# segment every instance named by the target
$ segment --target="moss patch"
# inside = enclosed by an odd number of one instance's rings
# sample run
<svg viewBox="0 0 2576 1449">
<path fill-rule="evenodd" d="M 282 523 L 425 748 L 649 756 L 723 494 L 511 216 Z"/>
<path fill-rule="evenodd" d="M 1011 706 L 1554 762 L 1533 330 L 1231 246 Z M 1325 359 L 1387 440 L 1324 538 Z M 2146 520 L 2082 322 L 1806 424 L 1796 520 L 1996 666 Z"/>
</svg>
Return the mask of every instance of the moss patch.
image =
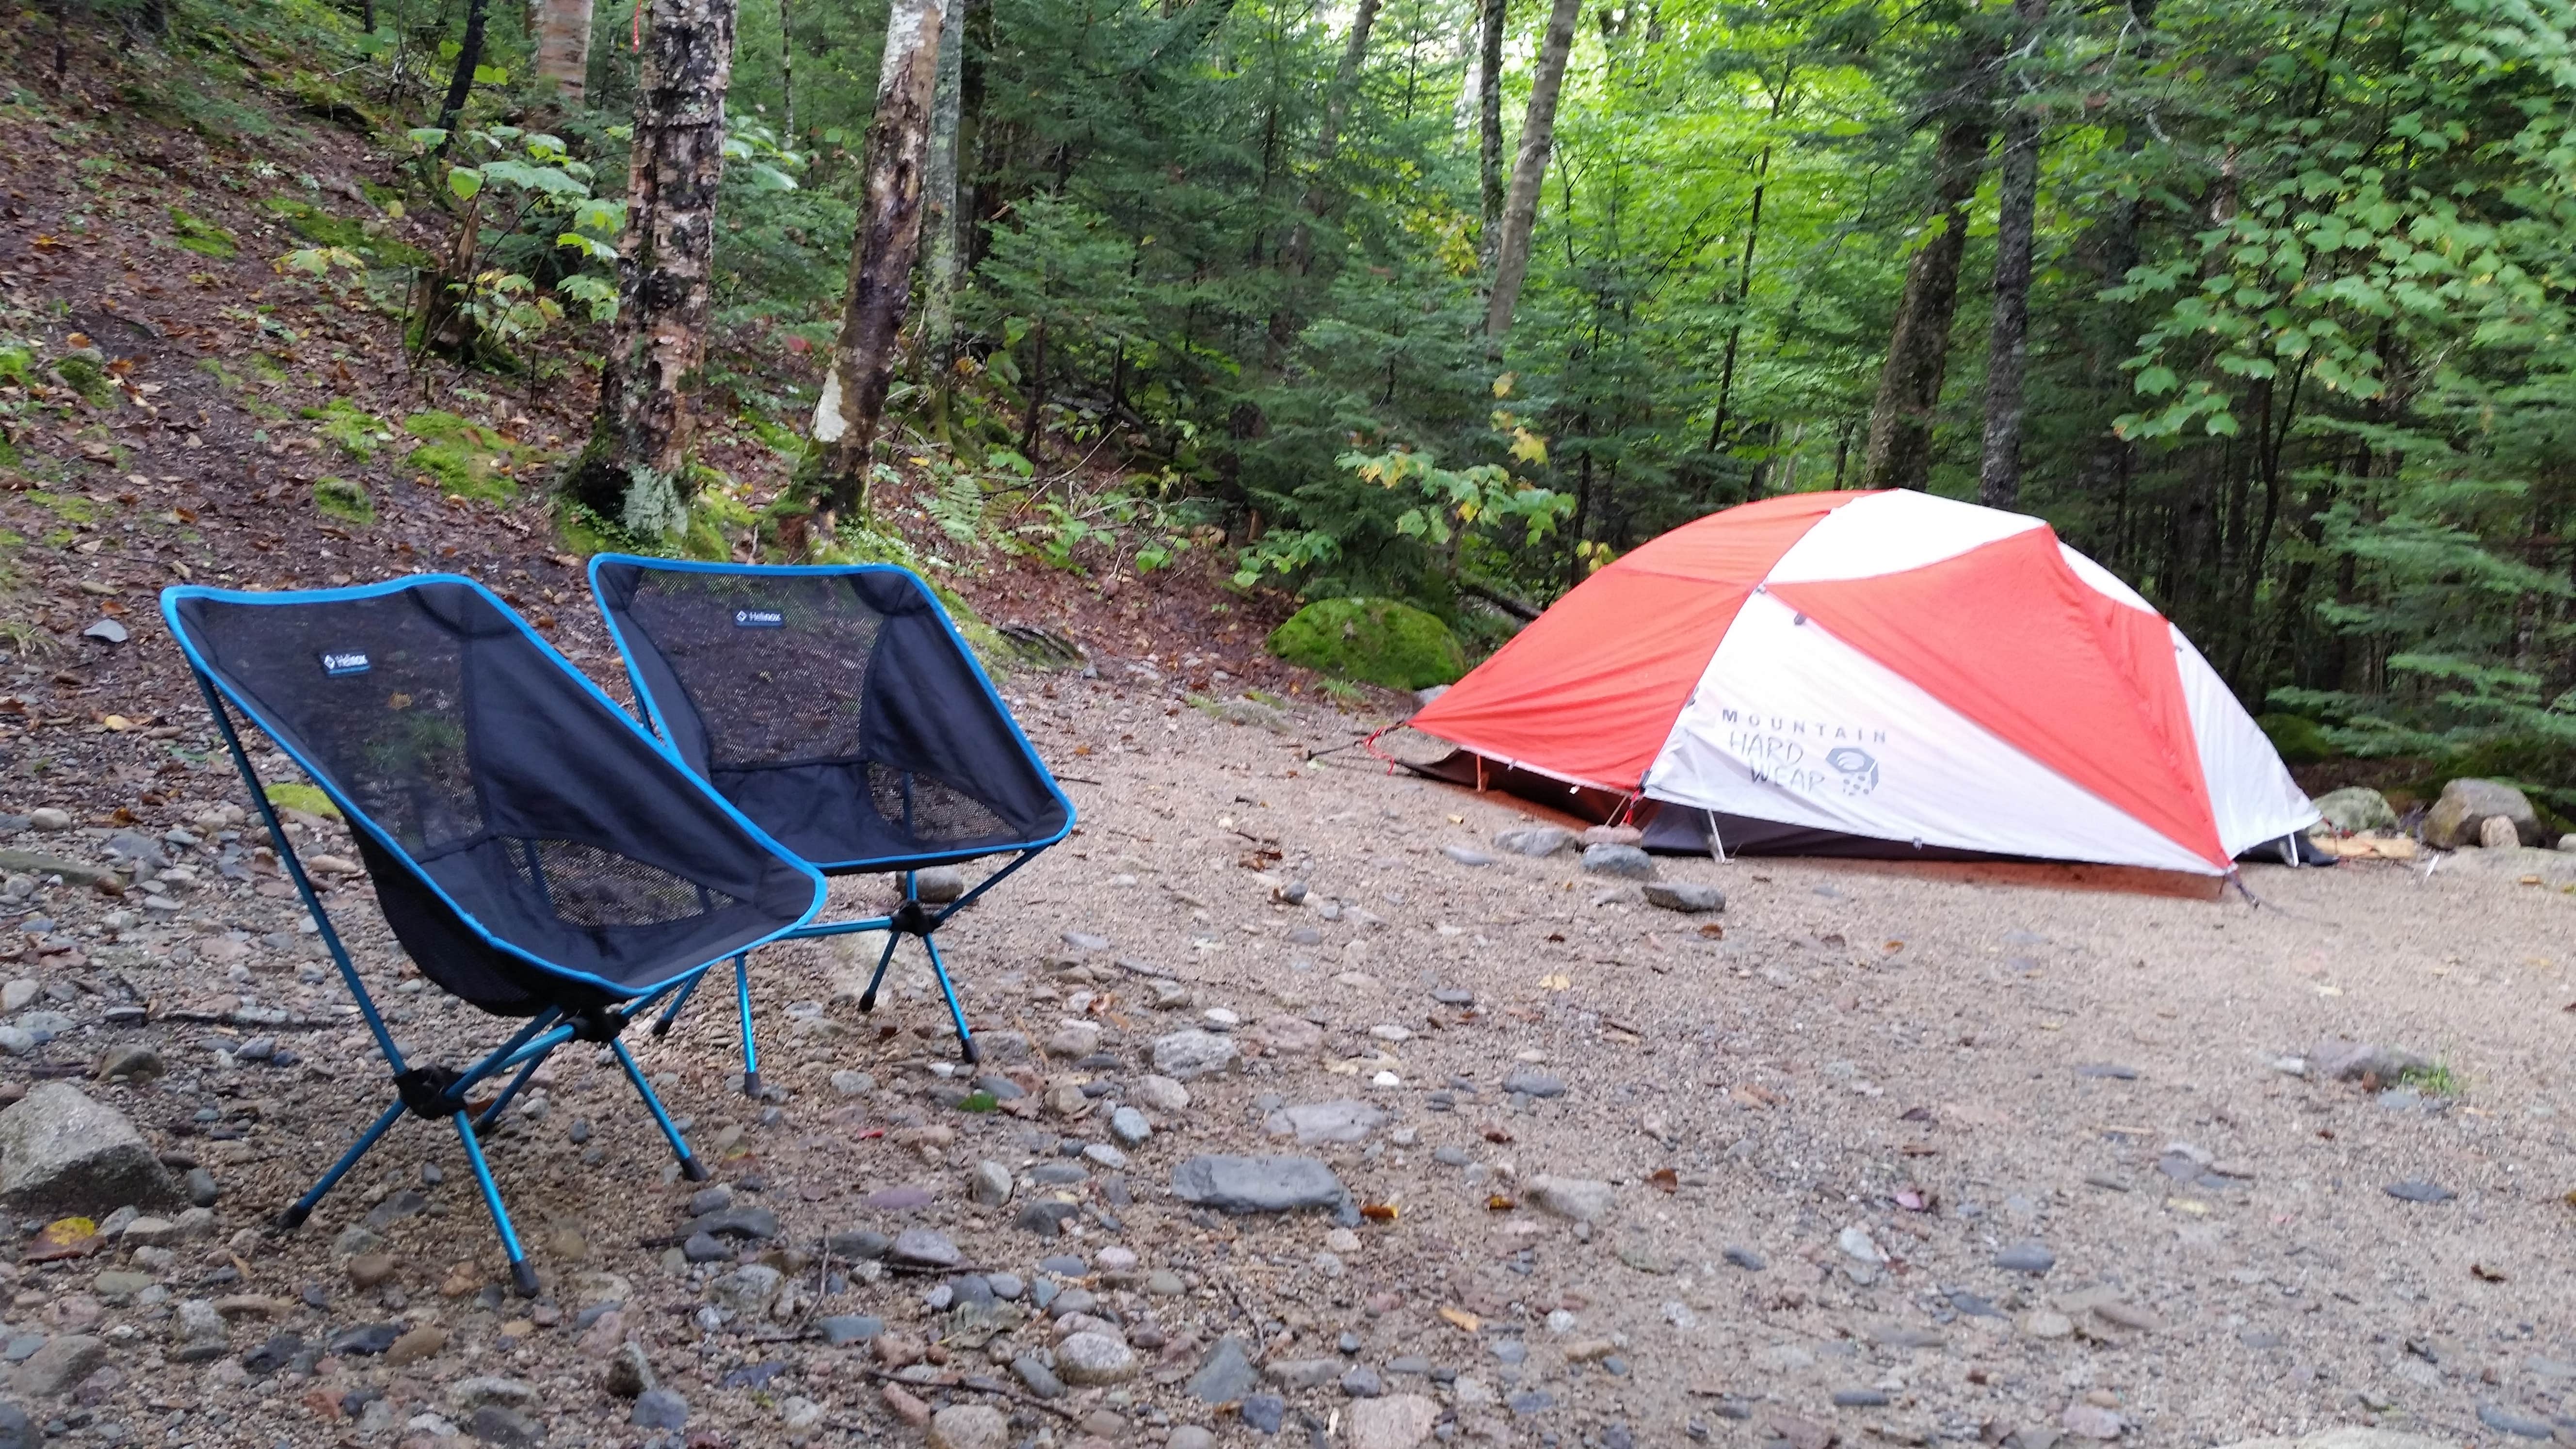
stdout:
<svg viewBox="0 0 2576 1449">
<path fill-rule="evenodd" d="M 303 201 L 287 197 L 272 197 L 260 204 L 296 235 L 317 245 L 356 249 L 368 245 L 369 237 L 364 225 Z"/>
<path fill-rule="evenodd" d="M 344 398 L 336 398 L 324 407 L 303 409 L 301 415 L 322 424 L 316 431 L 360 462 L 371 462 L 380 447 L 393 440 L 389 425 Z"/>
<path fill-rule="evenodd" d="M 1465 672 L 1466 660 L 1460 642 L 1436 616 L 1394 600 L 1361 598 L 1323 599 L 1306 606 L 1269 636 L 1268 648 L 1279 657 L 1326 674 L 1403 690 L 1453 682 Z"/>
<path fill-rule="evenodd" d="M 94 349 L 81 349 L 65 355 L 54 363 L 54 372 L 65 383 L 94 405 L 106 406 L 116 398 L 117 389 L 113 377 L 108 373 L 101 357 Z"/>
<path fill-rule="evenodd" d="M 0 345 L 0 385 L 24 385 L 31 380 L 36 368 L 36 353 L 32 348 L 22 344 Z"/>
<path fill-rule="evenodd" d="M 321 513 L 361 527 L 371 525 L 376 518 L 374 503 L 362 484 L 335 477 L 324 477 L 316 480 L 312 490 L 315 506 Z"/>
<path fill-rule="evenodd" d="M 298 782 L 278 782 L 265 785 L 265 796 L 271 804 L 280 808 L 296 810 L 313 815 L 337 819 L 341 812 L 318 787 Z"/>
<path fill-rule="evenodd" d="M 101 505 L 86 497 L 35 490 L 22 496 L 67 522 L 75 524 L 95 524 L 103 512 Z"/>
<path fill-rule="evenodd" d="M 238 254 L 238 243 L 233 234 L 214 223 L 175 206 L 166 209 L 172 225 L 172 240 L 178 246 L 189 251 L 221 260 L 230 260 Z"/>
<path fill-rule="evenodd" d="M 422 441 L 408 456 L 408 463 L 446 493 L 491 501 L 508 501 L 516 496 L 517 486 L 510 473 L 516 467 L 516 448 L 493 430 L 442 410 L 412 414 L 404 420 L 404 430 Z"/>
</svg>

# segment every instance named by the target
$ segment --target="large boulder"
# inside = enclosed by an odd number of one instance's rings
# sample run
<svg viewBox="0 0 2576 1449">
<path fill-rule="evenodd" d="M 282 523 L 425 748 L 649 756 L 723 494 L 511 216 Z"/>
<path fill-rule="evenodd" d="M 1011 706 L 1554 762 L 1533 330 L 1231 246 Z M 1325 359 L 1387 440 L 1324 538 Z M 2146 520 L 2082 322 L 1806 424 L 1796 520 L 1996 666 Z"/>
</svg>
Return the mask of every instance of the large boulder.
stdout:
<svg viewBox="0 0 2576 1449">
<path fill-rule="evenodd" d="M 1274 655 L 1319 672 L 1396 689 L 1412 690 L 1456 681 L 1467 669 L 1465 653 L 1458 640 L 1438 617 L 1397 601 L 1379 598 L 1337 598 L 1311 602 L 1272 633 L 1267 644 Z"/>
<path fill-rule="evenodd" d="M 178 1208 L 186 1206 L 184 1195 L 154 1152 L 125 1117 L 63 1082 L 45 1082 L 34 1086 L 20 1102 L 0 1112 L 0 1204 L 22 1214 L 107 1216 L 119 1207 Z"/>
<path fill-rule="evenodd" d="M 2395 811 L 2379 791 L 2361 786 L 2349 786 L 2316 798 L 2312 802 L 2326 824 L 2341 833 L 2350 834 L 2365 831 L 2394 829 L 2398 822 Z"/>
<path fill-rule="evenodd" d="M 2520 790 L 2501 781 L 2461 777 L 2448 782 L 2423 823 L 2426 843 L 2446 850 L 2480 845 L 2486 820 L 2499 817 L 2511 822 L 2521 845 L 2542 845 L 2545 835 L 2533 807 Z"/>
</svg>

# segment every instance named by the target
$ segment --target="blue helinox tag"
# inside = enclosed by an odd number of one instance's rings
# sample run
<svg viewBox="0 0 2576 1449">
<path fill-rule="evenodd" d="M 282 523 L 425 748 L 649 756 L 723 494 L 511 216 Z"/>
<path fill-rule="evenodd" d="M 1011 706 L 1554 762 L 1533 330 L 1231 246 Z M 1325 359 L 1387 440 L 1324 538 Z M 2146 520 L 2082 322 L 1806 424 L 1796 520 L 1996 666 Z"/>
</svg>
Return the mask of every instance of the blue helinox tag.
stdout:
<svg viewBox="0 0 2576 1449">
<path fill-rule="evenodd" d="M 784 623 L 782 614 L 779 610 L 738 609 L 734 613 L 734 624 L 741 628 L 782 628 Z"/>
<path fill-rule="evenodd" d="M 372 667 L 367 653 L 352 651 L 323 652 L 319 657 L 326 676 L 340 676 L 366 672 Z"/>
</svg>

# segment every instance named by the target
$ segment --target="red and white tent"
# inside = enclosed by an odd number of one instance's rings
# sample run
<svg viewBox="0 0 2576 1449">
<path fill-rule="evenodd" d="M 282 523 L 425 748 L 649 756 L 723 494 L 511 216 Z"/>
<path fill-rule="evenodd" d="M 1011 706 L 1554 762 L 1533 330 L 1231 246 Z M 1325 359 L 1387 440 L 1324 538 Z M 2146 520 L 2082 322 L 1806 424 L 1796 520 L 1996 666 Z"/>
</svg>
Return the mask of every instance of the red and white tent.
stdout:
<svg viewBox="0 0 2576 1449">
<path fill-rule="evenodd" d="M 1660 536 L 1595 573 L 1409 723 L 1497 765 L 1660 804 L 1657 836 L 1688 822 L 1694 842 L 1722 848 L 2001 855 L 2227 874 L 2242 851 L 2302 830 L 2319 817 L 2259 728 L 2182 634 L 2113 574 L 2061 543 L 2043 521 L 1910 491 L 1793 494 L 1722 511 Z"/>
</svg>

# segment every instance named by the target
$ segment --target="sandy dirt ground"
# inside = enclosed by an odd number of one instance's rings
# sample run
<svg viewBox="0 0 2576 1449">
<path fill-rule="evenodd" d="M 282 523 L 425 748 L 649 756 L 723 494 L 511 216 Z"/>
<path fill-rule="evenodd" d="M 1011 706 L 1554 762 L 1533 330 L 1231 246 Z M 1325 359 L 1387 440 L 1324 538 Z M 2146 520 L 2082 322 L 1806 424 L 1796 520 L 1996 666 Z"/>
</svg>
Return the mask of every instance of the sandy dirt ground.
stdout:
<svg viewBox="0 0 2576 1449">
<path fill-rule="evenodd" d="M 1188 703 L 1148 685 L 1024 674 L 1004 687 L 1081 812 L 1080 830 L 943 932 L 1002 1110 L 966 1094 L 935 992 L 909 945 L 874 1018 L 855 1009 L 871 949 L 852 941 L 766 949 L 753 964 L 769 1103 L 733 1091 L 732 1013 L 714 990 L 667 1040 L 632 1039 L 719 1182 L 781 1223 L 710 1262 L 683 1262 L 691 1195 L 613 1068 L 559 1054 L 490 1153 L 546 1284 L 536 1304 L 503 1294 L 501 1263 L 452 1132 L 408 1122 L 293 1236 L 258 1231 L 378 1109 L 382 1071 L 279 880 L 209 871 L 179 911 L 149 913 L 63 885 L 23 903 L 14 973 L 71 1022 L 12 1068 L 23 1082 L 140 1042 L 162 1052 L 165 1076 L 89 1085 L 177 1161 L 205 1164 L 223 1187 L 210 1236 L 14 1270 L 9 1356 L 86 1334 L 104 1366 L 30 1409 L 78 1442 L 836 1443 L 919 1436 L 903 1415 L 950 1402 L 994 1404 L 1011 1443 L 1256 1444 L 1277 1394 L 1285 1433 L 1381 1449 L 1419 1435 L 1545 1445 L 2099 1440 L 2199 1446 L 2347 1423 L 2413 1428 L 2461 1443 L 2576 1434 L 2576 1297 L 2564 1266 L 2576 1221 L 2564 1110 L 2576 856 L 2464 853 L 2440 863 L 2246 872 L 2262 903 L 2002 885 L 1811 861 L 1660 859 L 1660 878 L 1720 886 L 1724 912 L 1690 916 L 1646 905 L 1637 884 L 1495 849 L 1517 805 L 1391 774 L 1340 746 L 1370 721 Z M 1175 1168 L 1209 1152 L 1318 1157 L 1366 1212 L 1214 1215 L 1173 1197 Z M 406 1042 L 460 1060 L 495 1024 L 418 987 L 354 880 L 332 896 Z M 2410 1049 L 2434 1066 L 2402 1083 L 2331 1081 L 2301 1063 L 2335 1037 Z M 687 1412 L 685 1429 L 639 1426 L 611 1371 L 628 1341 Z M 889 1272 L 867 1255 L 904 1230 L 933 1231 L 958 1250 L 952 1272 Z M 184 1300 L 222 1304 L 223 1355 L 183 1361 Z M 1134 1363 L 1078 1378 L 1066 1324 L 1125 1341 Z M 1171 1092 L 1154 1067 L 1213 1049 L 1193 1029 L 1234 1046 L 1234 1061 Z M 161 786 L 180 813 L 240 793 L 212 771 Z M 0 841 L 96 858 L 106 824 Z M 1352 1140 L 1300 1143 L 1282 1109 L 1345 1102 L 1304 1119 Z M 1231 1336 L 1260 1376 L 1199 1380 Z M 145 1026 L 107 1020 L 120 981 L 153 1004 Z M 1371 1390 L 1428 1406 L 1419 1425 L 1364 1407 Z M 364 1327 L 415 1335 L 389 1357 L 340 1336 Z M 1120 1148 L 1106 1116 L 1139 1107 L 1152 1136 Z M 974 1199 L 981 1163 L 1011 1180 L 1007 1204 Z M 1078 1316 L 1014 1322 L 1049 1289 Z"/>
</svg>

